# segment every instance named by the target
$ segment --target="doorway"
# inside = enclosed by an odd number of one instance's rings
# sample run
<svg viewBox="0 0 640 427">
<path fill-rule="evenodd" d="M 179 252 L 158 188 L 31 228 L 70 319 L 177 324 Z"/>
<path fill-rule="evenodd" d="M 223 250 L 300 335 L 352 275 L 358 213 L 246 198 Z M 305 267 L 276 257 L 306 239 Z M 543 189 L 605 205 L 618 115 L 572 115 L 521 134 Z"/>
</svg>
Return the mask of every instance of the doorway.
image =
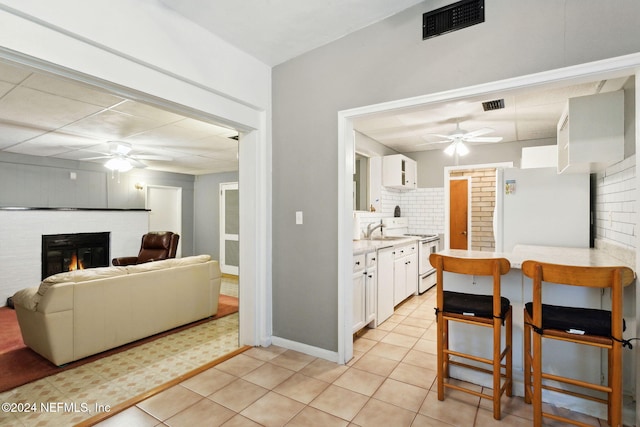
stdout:
<svg viewBox="0 0 640 427">
<path fill-rule="evenodd" d="M 220 219 L 219 223 L 220 229 L 220 266 L 222 273 L 229 274 L 237 276 L 239 269 L 239 199 L 238 182 L 231 183 L 220 183 Z"/>
</svg>

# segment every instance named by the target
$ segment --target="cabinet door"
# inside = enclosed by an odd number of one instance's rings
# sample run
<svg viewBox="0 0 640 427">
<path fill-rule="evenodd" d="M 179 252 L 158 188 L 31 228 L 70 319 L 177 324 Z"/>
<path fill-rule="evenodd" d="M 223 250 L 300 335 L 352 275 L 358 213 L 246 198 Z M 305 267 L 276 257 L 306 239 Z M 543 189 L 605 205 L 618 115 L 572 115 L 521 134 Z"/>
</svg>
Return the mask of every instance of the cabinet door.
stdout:
<svg viewBox="0 0 640 427">
<path fill-rule="evenodd" d="M 418 258 L 415 253 L 412 255 L 407 257 L 406 256 L 407 260 L 405 264 L 406 269 L 405 286 L 405 293 L 404 298 L 406 298 L 417 293 L 418 288 Z"/>
<path fill-rule="evenodd" d="M 365 326 L 365 283 L 366 273 L 363 271 L 354 273 L 353 278 L 353 331 L 354 333 L 361 329 Z"/>
<path fill-rule="evenodd" d="M 394 306 L 399 304 L 401 302 L 406 298 L 406 280 L 407 269 L 406 267 L 407 257 L 403 257 L 395 259 L 394 264 Z"/>
<path fill-rule="evenodd" d="M 405 179 L 404 186 L 409 189 L 417 189 L 417 165 L 415 161 L 411 159 L 405 159 Z"/>
<path fill-rule="evenodd" d="M 376 320 L 377 300 L 377 269 L 368 269 L 366 273 L 365 286 L 365 324 L 369 325 Z"/>
<path fill-rule="evenodd" d="M 394 311 L 394 248 L 386 248 L 378 250 L 377 273 L 377 302 L 376 325 L 379 325 L 391 316 Z"/>
</svg>

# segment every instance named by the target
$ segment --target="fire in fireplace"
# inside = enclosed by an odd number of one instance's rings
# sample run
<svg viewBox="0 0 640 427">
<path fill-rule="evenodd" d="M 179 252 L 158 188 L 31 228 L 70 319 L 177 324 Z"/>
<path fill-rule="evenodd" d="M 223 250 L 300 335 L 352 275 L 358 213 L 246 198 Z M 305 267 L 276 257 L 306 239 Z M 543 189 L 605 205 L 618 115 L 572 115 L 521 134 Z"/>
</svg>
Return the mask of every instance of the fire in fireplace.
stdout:
<svg viewBox="0 0 640 427">
<path fill-rule="evenodd" d="M 68 234 L 46 235 L 42 235 L 42 279 L 57 273 L 87 268 L 108 266 L 109 262 L 110 232 L 98 232 L 96 233 L 82 233 Z"/>
</svg>

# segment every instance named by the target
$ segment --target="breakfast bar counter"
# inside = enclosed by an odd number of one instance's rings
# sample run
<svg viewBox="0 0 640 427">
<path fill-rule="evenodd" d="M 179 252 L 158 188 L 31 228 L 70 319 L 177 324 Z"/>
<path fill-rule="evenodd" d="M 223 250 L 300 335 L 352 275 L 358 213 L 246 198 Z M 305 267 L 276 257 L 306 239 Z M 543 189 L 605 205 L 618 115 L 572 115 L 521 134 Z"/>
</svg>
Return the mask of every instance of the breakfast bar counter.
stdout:
<svg viewBox="0 0 640 427">
<path fill-rule="evenodd" d="M 513 308 L 513 359 L 514 395 L 522 396 L 524 391 L 523 380 L 523 310 L 526 303 L 532 300 L 532 281 L 523 275 L 520 268 L 525 260 L 535 260 L 552 263 L 582 266 L 628 266 L 623 261 L 599 249 L 554 247 L 526 245 L 516 245 L 511 253 L 458 250 L 444 250 L 437 253 L 448 256 L 472 258 L 485 258 L 502 257 L 508 259 L 512 269 L 502 277 L 501 294 L 509 299 Z M 603 374 L 606 379 L 606 359 L 602 360 L 600 350 L 588 348 L 577 348 L 575 344 L 550 340 L 545 346 L 545 361 L 552 361 L 553 369 L 566 375 L 598 382 Z M 548 284 L 548 290 L 544 295 L 546 304 L 608 309 L 611 301 L 608 293 L 603 295 L 600 290 Z M 457 323 L 450 326 L 450 348 L 458 348 L 487 358 L 491 358 L 491 330 L 479 330 Z M 469 276 L 444 272 L 445 289 L 461 292 L 484 294 L 492 294 L 492 282 L 490 277 Z M 635 336 L 635 283 L 624 289 L 624 316 L 628 328 L 623 337 L 628 338 Z M 451 366 L 451 377 L 490 387 L 490 376 Z M 623 367 L 624 390 L 633 390 L 635 378 L 633 351 L 625 349 Z M 560 406 L 576 404 L 576 410 L 606 418 L 606 409 L 595 403 L 585 403 L 579 400 L 559 402 Z"/>
</svg>

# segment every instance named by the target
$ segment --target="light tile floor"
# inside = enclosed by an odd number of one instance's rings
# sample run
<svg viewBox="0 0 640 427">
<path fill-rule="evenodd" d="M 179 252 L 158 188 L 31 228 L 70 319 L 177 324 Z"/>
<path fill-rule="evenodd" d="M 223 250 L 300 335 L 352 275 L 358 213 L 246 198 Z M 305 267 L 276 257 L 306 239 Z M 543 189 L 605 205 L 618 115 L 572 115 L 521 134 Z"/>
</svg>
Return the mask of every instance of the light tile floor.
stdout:
<svg viewBox="0 0 640 427">
<path fill-rule="evenodd" d="M 399 308 L 392 317 L 377 329 L 366 330 L 354 343 L 355 357 L 348 365 L 340 365 L 279 347 L 253 348 L 146 400 L 100 423 L 100 427 L 121 426 L 240 426 L 302 426 L 306 427 L 349 426 L 386 427 L 417 426 L 421 427 L 452 426 L 462 427 L 531 426 L 532 409 L 519 397 L 504 398 L 502 421 L 493 420 L 490 402 L 462 393 L 448 390 L 446 400 L 439 402 L 434 388 L 436 351 L 433 290 L 408 301 Z M 597 419 L 574 413 L 573 417 L 594 426 L 607 425 Z"/>
<path fill-rule="evenodd" d="M 21 410 L 14 412 L 0 411 L 0 426 L 56 426 L 70 426 L 105 411 L 105 405 L 113 406 L 153 389 L 231 352 L 239 348 L 237 313 L 158 339 L 154 341 L 46 378 L 39 380 L 0 394 L 0 403 L 17 404 L 12 408 Z M 238 297 L 238 281 L 225 278 L 222 283 L 221 293 Z"/>
</svg>

